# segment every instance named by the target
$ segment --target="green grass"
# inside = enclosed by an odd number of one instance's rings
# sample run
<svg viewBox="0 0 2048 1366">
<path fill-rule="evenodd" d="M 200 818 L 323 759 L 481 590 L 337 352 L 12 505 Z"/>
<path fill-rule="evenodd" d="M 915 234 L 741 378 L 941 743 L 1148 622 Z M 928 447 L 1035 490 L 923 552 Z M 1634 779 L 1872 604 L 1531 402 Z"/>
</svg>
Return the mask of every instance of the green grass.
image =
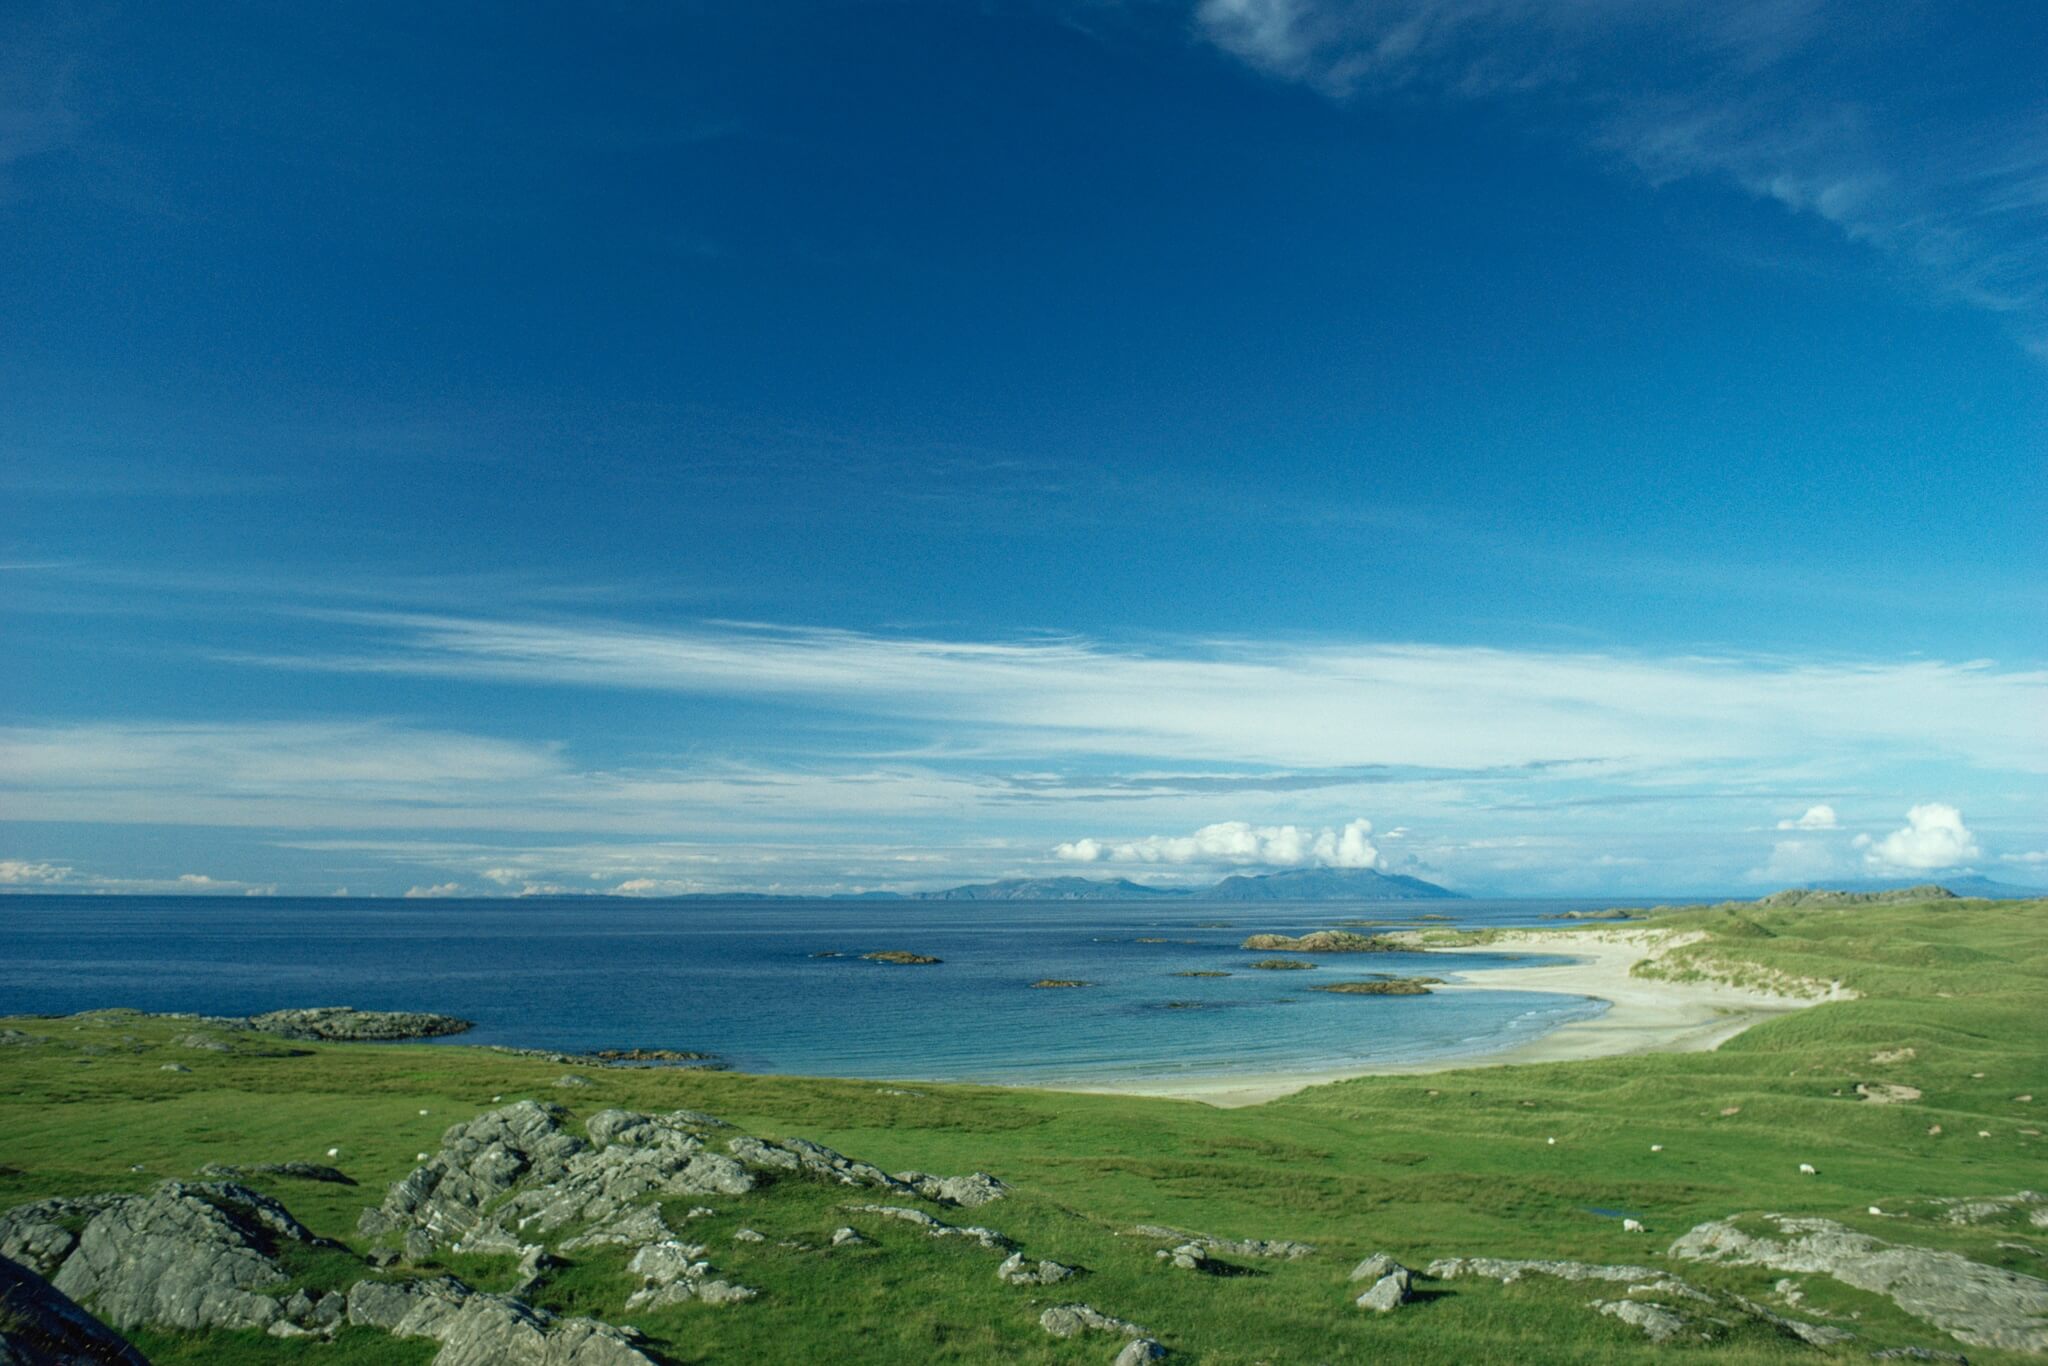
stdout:
<svg viewBox="0 0 2048 1366">
<path fill-rule="evenodd" d="M 1425 1286 L 1433 1297 L 1383 1318 L 1351 1310 L 1344 1276 L 1359 1256 L 1385 1249 L 1415 1267 L 1436 1256 L 1479 1255 L 1661 1263 L 1661 1249 L 1693 1223 L 1751 1210 L 1819 1214 L 1867 1231 L 2039 1275 L 2048 1263 L 2004 1243 L 2048 1249 L 2048 1236 L 2018 1220 L 1969 1228 L 1941 1222 L 1924 1197 L 2004 1194 L 2043 1183 L 2042 1118 L 2047 1118 L 2048 904 L 1963 902 L 1815 910 L 1675 912 L 1652 923 L 1707 933 L 1667 970 L 1741 980 L 1786 976 L 1841 982 L 1861 995 L 1769 1020 L 1713 1052 L 1360 1079 L 1240 1111 L 1166 1100 L 915 1084 L 918 1095 L 884 1095 L 875 1083 L 643 1069 L 590 1070 L 590 1090 L 554 1091 L 560 1066 L 463 1047 L 314 1045 L 201 1052 L 170 1043 L 190 1028 L 128 1015 L 6 1021 L 48 1042 L 0 1049 L 0 1206 L 49 1195 L 143 1188 L 211 1162 L 331 1161 L 360 1186 L 252 1178 L 319 1233 L 355 1244 L 354 1218 L 453 1122 L 524 1095 L 563 1102 L 582 1117 L 606 1107 L 707 1109 L 761 1135 L 809 1137 L 893 1170 L 994 1171 L 1018 1188 L 1009 1201 L 945 1218 L 996 1226 L 1036 1256 L 1086 1267 L 1079 1281 L 1044 1289 L 999 1284 L 994 1253 L 838 1207 L 864 1195 L 793 1179 L 746 1197 L 705 1199 L 718 1215 L 684 1223 L 685 1200 L 668 1211 L 725 1276 L 763 1290 L 757 1302 L 625 1316 L 620 1254 L 587 1254 L 549 1277 L 532 1297 L 554 1308 L 636 1323 L 673 1362 L 1108 1361 L 1113 1341 L 1049 1339 L 1035 1324 L 1043 1306 L 1079 1299 L 1153 1329 L 1187 1362 L 1637 1362 L 1679 1355 L 1764 1363 L 1817 1355 L 1753 1326 L 1715 1344 L 1651 1347 L 1633 1330 L 1584 1308 L 1599 1290 L 1538 1280 L 1507 1287 L 1464 1279 Z M 426 1361 L 432 1346 L 354 1332 L 331 1344 L 139 1332 L 137 1342 L 158 1362 Z M 1305 1239 L 1324 1251 L 1299 1263 L 1246 1262 L 1247 1275 L 1211 1280 L 1154 1261 L 1154 1242 L 1120 1232 L 1145 1221 L 1225 1236 Z M 1966 1351 L 1973 1363 L 2023 1359 L 1957 1344 L 1879 1299 L 1819 1277 L 1800 1277 L 1809 1304 L 1859 1333 L 1842 1358 L 1901 1344 Z M 1677 1265 L 1686 1279 L 1769 1301 L 1774 1272 Z M 347 1258 L 322 1253 L 293 1261 L 294 1284 L 341 1286 L 357 1275 Z M 444 1267 L 487 1289 L 510 1285 L 512 1259 L 447 1257 Z M 1918 1086 L 1921 1102 L 1877 1107 L 1854 1097 L 1859 1080 Z M 857 1226 L 873 1245 L 827 1250 L 830 1230 Z M 1626 1210 L 1652 1229 L 1636 1236 L 1593 1209 Z M 743 1223 L 769 1235 L 760 1245 L 730 1241 Z"/>
</svg>

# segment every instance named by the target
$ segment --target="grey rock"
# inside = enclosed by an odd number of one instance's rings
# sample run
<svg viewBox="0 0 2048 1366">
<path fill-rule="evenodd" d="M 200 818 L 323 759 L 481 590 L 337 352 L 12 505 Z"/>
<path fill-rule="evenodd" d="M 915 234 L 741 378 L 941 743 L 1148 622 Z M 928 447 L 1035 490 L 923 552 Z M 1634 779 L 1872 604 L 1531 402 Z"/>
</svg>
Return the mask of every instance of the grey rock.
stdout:
<svg viewBox="0 0 2048 1366">
<path fill-rule="evenodd" d="M 2034 1190 L 2023 1190 L 2009 1196 L 1940 1198 L 1932 1202 L 1941 1208 L 1946 1222 L 1962 1225 L 1973 1225 L 1994 1221 L 2016 1213 L 2038 1211 L 2048 1214 L 2048 1196 Z"/>
<path fill-rule="evenodd" d="M 834 1247 L 854 1245 L 863 1245 L 868 1241 L 855 1230 L 850 1227 L 842 1227 L 835 1230 L 830 1237 L 830 1245 Z"/>
<path fill-rule="evenodd" d="M 0 1029 L 0 1046 L 33 1046 L 43 1042 L 43 1038 L 11 1027 Z"/>
<path fill-rule="evenodd" d="M 1296 1260 L 1315 1254 L 1318 1249 L 1313 1245 L 1292 1240 L 1240 1239 L 1225 1239 L 1160 1225 L 1137 1225 L 1131 1231 L 1135 1236 L 1199 1244 L 1206 1252 L 1262 1259 Z"/>
<path fill-rule="evenodd" d="M 1047 1308 L 1040 1316 L 1041 1327 L 1051 1335 L 1064 1338 L 1073 1337 L 1085 1332 L 1101 1332 L 1118 1334 L 1137 1339 L 1153 1336 L 1142 1328 L 1128 1321 L 1101 1313 L 1089 1305 L 1076 1303 Z"/>
<path fill-rule="evenodd" d="M 43 1277 L 52 1276 L 78 1240 L 71 1226 L 83 1224 L 102 1210 L 129 1197 L 119 1196 L 47 1199 L 11 1209 L 0 1215 L 0 1255 L 19 1262 Z"/>
<path fill-rule="evenodd" d="M 100 1317 L 123 1329 L 142 1324 L 177 1329 L 264 1328 L 281 1316 L 280 1302 L 267 1291 L 288 1279 L 274 1255 L 282 1242 L 320 1243 L 280 1205 L 250 1189 L 229 1183 L 193 1184 L 166 1182 L 148 1196 L 118 1197 L 90 1218 L 51 1281 L 56 1288 L 75 1300 L 89 1303 Z"/>
<path fill-rule="evenodd" d="M 1681 1315 L 1662 1305 L 1631 1300 L 1592 1301 L 1591 1306 L 1603 1314 L 1613 1317 L 1638 1329 L 1652 1342 L 1663 1343 L 1674 1339 L 1687 1329 L 1687 1320 Z"/>
<path fill-rule="evenodd" d="M 367 1326 L 395 1334 L 405 1324 L 411 1329 L 404 1336 L 430 1336 L 422 1327 L 447 1317 L 474 1293 L 467 1285 L 450 1275 L 434 1279 L 397 1282 L 370 1280 L 357 1282 L 345 1293 L 346 1321 L 354 1326 Z"/>
<path fill-rule="evenodd" d="M 149 1366 L 146 1357 L 29 1268 L 7 1258 L 0 1258 L 0 1366 Z"/>
<path fill-rule="evenodd" d="M 939 1203 L 967 1208 L 976 1208 L 1008 1196 L 1010 1189 L 1008 1185 L 989 1173 L 977 1171 L 963 1177 L 942 1177 L 916 1171 L 896 1173 L 894 1180 L 927 1199 Z"/>
<path fill-rule="evenodd" d="M 793 1138 L 771 1143 L 752 1138 L 736 1138 L 728 1142 L 728 1150 L 741 1161 L 749 1165 L 784 1171 L 800 1171 L 848 1186 L 869 1186 L 906 1196 L 919 1194 L 913 1188 L 871 1164 L 852 1159 L 825 1146 L 800 1138 Z"/>
<path fill-rule="evenodd" d="M 357 1182 L 338 1169 L 330 1166 L 296 1161 L 280 1163 L 262 1163 L 244 1168 L 225 1164 L 209 1163 L 198 1170 L 198 1176 L 213 1180 L 240 1181 L 251 1175 L 270 1176 L 352 1186 Z"/>
<path fill-rule="evenodd" d="M 1699 1225 L 1671 1246 L 1673 1257 L 1732 1265 L 1755 1265 L 1788 1272 L 1825 1274 L 1853 1287 L 1891 1298 L 1900 1309 L 1971 1345 L 2025 1351 L 2048 1351 L 2048 1281 L 1969 1261 L 1955 1253 L 1886 1242 L 1824 1219 L 1766 1215 L 1783 1237 L 1750 1237 L 1730 1219 Z"/>
<path fill-rule="evenodd" d="M 191 1069 L 183 1064 L 177 1063 L 168 1063 L 160 1065 L 159 1071 L 178 1073 L 190 1073 Z"/>
<path fill-rule="evenodd" d="M 515 1296 L 524 1295 L 538 1284 L 548 1272 L 559 1268 L 565 1264 L 550 1254 L 544 1246 L 530 1245 L 523 1249 L 515 1271 L 518 1278 L 511 1292 Z"/>
<path fill-rule="evenodd" d="M 657 1206 L 645 1204 L 592 1227 L 582 1234 L 561 1243 L 562 1250 L 571 1251 L 610 1245 L 637 1246 L 669 1240 L 673 1235 Z"/>
<path fill-rule="evenodd" d="M 1960 1354 L 1919 1347 L 1899 1347 L 1874 1351 L 1870 1355 L 1873 1360 L 1906 1360 L 1957 1363 L 1961 1366 L 1968 1366 L 1968 1359 Z"/>
<path fill-rule="evenodd" d="M 744 1227 L 735 1231 L 733 1235 L 734 1241 L 741 1242 L 757 1243 L 766 1241 L 765 1235 L 751 1228 Z"/>
<path fill-rule="evenodd" d="M 231 1045 L 210 1035 L 191 1033 L 172 1039 L 174 1045 L 188 1049 L 226 1053 L 231 1051 Z"/>
<path fill-rule="evenodd" d="M 472 1023 L 455 1017 L 418 1012 L 390 1011 L 363 1011 L 348 1007 L 321 1007 L 278 1010 L 250 1017 L 246 1022 L 234 1021 L 258 1032 L 304 1041 L 383 1041 L 442 1036 L 464 1032 L 473 1027 Z"/>
<path fill-rule="evenodd" d="M 558 1078 L 553 1084 L 556 1088 L 565 1089 L 574 1089 L 587 1088 L 595 1085 L 588 1078 L 575 1073 L 568 1073 Z"/>
<path fill-rule="evenodd" d="M 1014 1252 L 999 1266 L 995 1274 L 999 1280 L 1016 1285 L 1049 1285 L 1065 1280 L 1076 1274 L 1076 1269 L 1050 1260 L 1027 1262 L 1021 1252 Z"/>
<path fill-rule="evenodd" d="M 1387 1253 L 1381 1252 L 1372 1255 L 1360 1262 L 1350 1273 L 1348 1279 L 1353 1282 L 1362 1282 L 1374 1283 L 1395 1272 L 1410 1271 Z"/>
<path fill-rule="evenodd" d="M 1146 1363 L 1162 1360 L 1168 1355 L 1164 1346 L 1151 1338 L 1147 1337 L 1132 1340 L 1124 1346 L 1113 1361 L 1112 1366 L 1142 1366 Z"/>
<path fill-rule="evenodd" d="M 1381 1313 L 1390 1312 L 1412 1299 L 1412 1275 L 1407 1269 L 1398 1267 L 1380 1277 L 1363 1293 L 1356 1298 L 1355 1303 L 1358 1308 Z"/>
<path fill-rule="evenodd" d="M 1479 1258 L 1451 1258 L 1432 1261 L 1425 1269 L 1425 1274 L 1434 1279 L 1452 1279 L 1465 1275 L 1499 1280 L 1510 1285 L 1526 1276 L 1536 1275 L 1569 1281 L 1631 1282 L 1657 1284 L 1672 1279 L 1666 1272 L 1640 1265 L 1605 1265 L 1568 1261 Z"/>
<path fill-rule="evenodd" d="M 912 1208 L 871 1204 L 844 1206 L 848 1211 L 872 1214 L 915 1224 L 934 1237 L 961 1237 L 970 1239 L 991 1250 L 1009 1250 L 1012 1245 L 1008 1238 L 993 1230 L 976 1226 L 953 1226 Z"/>
<path fill-rule="evenodd" d="M 569 1160 L 587 1149 L 584 1141 L 564 1131 L 561 1108 L 526 1099 L 448 1128 L 438 1154 L 390 1187 L 379 1208 L 365 1211 L 357 1226 L 363 1234 L 373 1237 L 418 1228 L 438 1244 L 454 1244 L 479 1227 L 486 1207 L 512 1191 L 519 1182 L 551 1183 L 567 1173 Z"/>
</svg>

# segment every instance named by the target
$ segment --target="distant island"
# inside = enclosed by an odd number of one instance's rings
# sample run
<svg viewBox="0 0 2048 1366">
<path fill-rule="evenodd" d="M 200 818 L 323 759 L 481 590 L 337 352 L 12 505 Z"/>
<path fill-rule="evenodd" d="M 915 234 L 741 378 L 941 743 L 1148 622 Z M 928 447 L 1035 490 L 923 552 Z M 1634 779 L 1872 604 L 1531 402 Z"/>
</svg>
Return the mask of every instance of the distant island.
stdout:
<svg viewBox="0 0 2048 1366">
<path fill-rule="evenodd" d="M 1097 880 L 1071 876 L 1007 879 L 912 895 L 906 899 L 929 900 L 1073 901 L 1078 900 L 1169 900 L 1215 902 L 1280 901 L 1365 901 L 1462 898 L 1462 894 L 1417 878 L 1365 869 L 1305 868 L 1258 875 L 1232 875 L 1206 887 L 1155 887 L 1120 878 Z"/>
</svg>

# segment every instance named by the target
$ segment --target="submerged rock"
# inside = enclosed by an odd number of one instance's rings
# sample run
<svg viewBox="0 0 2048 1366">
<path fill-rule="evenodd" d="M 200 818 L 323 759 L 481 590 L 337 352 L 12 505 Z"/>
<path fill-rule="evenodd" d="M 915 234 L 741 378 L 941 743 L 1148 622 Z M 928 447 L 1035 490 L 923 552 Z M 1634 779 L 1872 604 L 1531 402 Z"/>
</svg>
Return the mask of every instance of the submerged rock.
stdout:
<svg viewBox="0 0 2048 1366">
<path fill-rule="evenodd" d="M 1429 989 L 1431 985 L 1442 983 L 1440 978 L 1389 978 L 1381 979 L 1312 985 L 1309 990 L 1337 994 L 1383 996 L 1412 996 L 1432 994 Z"/>
<path fill-rule="evenodd" d="M 1089 987 L 1095 985 L 1093 982 L 1075 979 L 1042 979 L 1030 984 L 1034 989 L 1072 989 Z"/>
<path fill-rule="evenodd" d="M 1254 969 L 1273 971 L 1308 970 L 1315 969 L 1318 965 L 1304 960 L 1270 959 L 1253 962 L 1250 967 Z"/>
<path fill-rule="evenodd" d="M 141 1366 L 150 1366 L 146 1358 L 136 1349 L 29 1268 L 0 1257 L 0 1366 Z"/>
<path fill-rule="evenodd" d="M 929 965 L 941 963 L 943 960 L 937 957 L 901 950 L 887 950 L 866 953 L 859 956 L 864 960 L 888 964 L 903 965 Z"/>
</svg>

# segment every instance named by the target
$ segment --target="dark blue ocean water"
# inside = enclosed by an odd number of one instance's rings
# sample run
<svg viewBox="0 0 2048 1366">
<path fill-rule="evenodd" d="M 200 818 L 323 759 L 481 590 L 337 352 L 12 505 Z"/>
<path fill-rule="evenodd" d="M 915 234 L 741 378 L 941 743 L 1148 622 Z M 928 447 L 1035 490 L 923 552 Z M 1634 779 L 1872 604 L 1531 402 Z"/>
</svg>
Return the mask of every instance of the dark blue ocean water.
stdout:
<svg viewBox="0 0 2048 1366">
<path fill-rule="evenodd" d="M 1303 990 L 1307 985 L 1380 973 L 1449 975 L 1442 960 L 1420 955 L 1323 956 L 1316 972 L 1254 972 L 1238 943 L 1250 932 L 1303 932 L 1354 917 L 1393 920 L 1428 913 L 1462 926 L 1538 924 L 1544 912 L 1589 902 L 1485 901 L 1245 906 L 1087 903 L 468 901 L 0 896 L 0 1014 L 63 1013 L 108 1006 L 232 1015 L 324 1003 L 446 1012 L 478 1022 L 460 1041 L 578 1050 L 632 1046 L 709 1050 L 743 1071 L 877 1078 L 1097 1084 L 1406 1062 L 1506 1048 L 1605 1007 L 1584 998 L 1525 992 L 1463 993 L 1404 998 L 1347 997 Z M 858 953 L 893 947 L 941 956 L 941 966 L 897 967 L 859 961 Z M 1101 984 L 1084 990 L 1032 990 L 1038 978 L 1080 978 Z M 1459 958 L 1462 975 L 1510 960 Z M 1177 978 L 1191 968 L 1232 971 L 1228 978 Z"/>
</svg>

